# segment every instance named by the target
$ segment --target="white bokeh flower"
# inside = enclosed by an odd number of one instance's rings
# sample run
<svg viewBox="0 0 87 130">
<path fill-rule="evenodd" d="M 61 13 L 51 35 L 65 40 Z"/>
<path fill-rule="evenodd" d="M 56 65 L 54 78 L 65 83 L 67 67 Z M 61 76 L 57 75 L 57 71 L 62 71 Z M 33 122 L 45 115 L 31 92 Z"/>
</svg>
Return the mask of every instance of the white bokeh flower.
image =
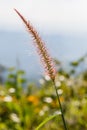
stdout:
<svg viewBox="0 0 87 130">
<path fill-rule="evenodd" d="M 13 122 L 20 123 L 20 120 L 18 116 L 16 115 L 18 114 L 12 113 L 10 116 L 10 117 Z"/>
<path fill-rule="evenodd" d="M 5 102 L 12 102 L 12 100 L 13 100 L 11 96 L 8 95 L 4 97 L 3 100 Z"/>
<path fill-rule="evenodd" d="M 58 82 L 55 82 L 56 87 L 60 87 L 61 86 L 61 82 L 60 81 L 56 81 Z"/>
<path fill-rule="evenodd" d="M 44 102 L 49 103 L 50 103 L 54 100 L 50 97 L 45 97 L 44 100 Z"/>
<path fill-rule="evenodd" d="M 60 96 L 63 92 L 63 90 L 62 89 L 58 89 L 57 91 Z"/>
<path fill-rule="evenodd" d="M 47 75 L 45 75 L 45 80 L 50 81 L 52 79 Z"/>
<path fill-rule="evenodd" d="M 61 115 L 61 111 L 55 111 L 54 114 L 59 115 Z"/>
<path fill-rule="evenodd" d="M 9 91 L 10 93 L 14 93 L 15 92 L 15 88 L 10 88 Z"/>
<path fill-rule="evenodd" d="M 41 116 L 43 116 L 45 112 L 42 110 L 39 112 L 40 117 Z"/>
<path fill-rule="evenodd" d="M 62 74 L 60 77 L 59 75 L 59 80 L 62 81 L 66 80 L 65 79 L 65 78 Z"/>
<path fill-rule="evenodd" d="M 42 86 L 45 82 L 44 79 L 40 79 L 39 82 Z"/>
</svg>

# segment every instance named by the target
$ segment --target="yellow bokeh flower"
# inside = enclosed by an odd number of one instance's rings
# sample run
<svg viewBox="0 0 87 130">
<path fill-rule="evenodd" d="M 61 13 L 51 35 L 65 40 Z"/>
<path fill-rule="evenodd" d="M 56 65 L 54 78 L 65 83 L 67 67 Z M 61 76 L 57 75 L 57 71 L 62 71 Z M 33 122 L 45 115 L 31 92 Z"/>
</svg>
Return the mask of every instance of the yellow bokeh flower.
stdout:
<svg viewBox="0 0 87 130">
<path fill-rule="evenodd" d="M 27 100 L 35 105 L 38 105 L 39 101 L 39 98 L 37 96 L 31 95 L 27 97 Z"/>
</svg>

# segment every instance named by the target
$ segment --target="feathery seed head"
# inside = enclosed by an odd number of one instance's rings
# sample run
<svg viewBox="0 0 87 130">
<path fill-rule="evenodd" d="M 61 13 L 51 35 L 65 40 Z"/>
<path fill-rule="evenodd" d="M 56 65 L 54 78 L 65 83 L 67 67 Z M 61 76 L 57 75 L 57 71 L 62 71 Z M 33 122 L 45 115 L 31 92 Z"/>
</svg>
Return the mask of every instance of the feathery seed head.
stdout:
<svg viewBox="0 0 87 130">
<path fill-rule="evenodd" d="M 31 24 L 31 23 L 24 18 L 16 9 L 14 9 L 19 16 L 21 18 L 25 25 L 29 33 L 32 35 L 34 43 L 36 47 L 37 51 L 40 56 L 41 61 L 45 69 L 46 74 L 53 80 L 55 79 L 56 73 L 56 72 L 53 61 L 49 54 L 44 42 L 43 42 L 41 38 L 35 29 Z"/>
</svg>

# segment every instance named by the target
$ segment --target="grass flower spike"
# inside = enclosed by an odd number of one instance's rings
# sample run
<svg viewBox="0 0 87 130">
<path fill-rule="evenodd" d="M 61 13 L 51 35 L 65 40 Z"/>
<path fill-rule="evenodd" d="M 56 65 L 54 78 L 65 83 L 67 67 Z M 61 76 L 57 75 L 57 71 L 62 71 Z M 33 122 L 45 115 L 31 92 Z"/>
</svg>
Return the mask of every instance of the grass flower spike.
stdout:
<svg viewBox="0 0 87 130">
<path fill-rule="evenodd" d="M 42 40 L 38 33 L 35 29 L 31 24 L 31 23 L 24 18 L 16 9 L 14 9 L 16 12 L 20 17 L 24 23 L 29 33 L 32 35 L 34 43 L 37 49 L 37 51 L 40 56 L 41 61 L 45 69 L 45 72 L 53 81 L 55 78 L 56 73 L 53 61 L 49 54 L 44 42 Z"/>
<path fill-rule="evenodd" d="M 58 92 L 57 93 L 57 88 L 55 84 L 55 80 L 56 72 L 53 61 L 49 54 L 44 42 L 42 40 L 38 33 L 35 29 L 31 24 L 31 23 L 24 18 L 16 9 L 14 9 L 19 16 L 21 18 L 25 25 L 28 31 L 31 35 L 33 38 L 34 43 L 37 49 L 37 51 L 40 56 L 41 61 L 45 69 L 46 74 L 52 79 L 56 92 L 57 97 L 61 112 L 62 116 L 61 114 L 63 122 L 65 130 L 67 130 L 66 123 L 64 117 L 62 108 Z"/>
</svg>

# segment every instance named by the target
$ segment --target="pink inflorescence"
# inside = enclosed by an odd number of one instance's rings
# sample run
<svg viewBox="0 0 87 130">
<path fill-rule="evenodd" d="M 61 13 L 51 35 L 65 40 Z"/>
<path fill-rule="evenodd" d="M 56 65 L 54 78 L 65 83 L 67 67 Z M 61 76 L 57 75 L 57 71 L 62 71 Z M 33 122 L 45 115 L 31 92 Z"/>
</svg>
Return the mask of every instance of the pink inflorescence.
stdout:
<svg viewBox="0 0 87 130">
<path fill-rule="evenodd" d="M 30 23 L 29 21 L 25 21 L 27 20 L 15 9 L 14 9 L 16 12 L 20 17 L 25 24 L 29 33 L 32 35 L 34 42 L 35 45 L 37 49 L 37 51 L 40 56 L 41 61 L 45 69 L 46 74 L 53 80 L 55 79 L 56 72 L 53 61 L 49 54 L 44 42 L 43 42 L 41 38 L 37 32 L 34 28 Z"/>
</svg>

